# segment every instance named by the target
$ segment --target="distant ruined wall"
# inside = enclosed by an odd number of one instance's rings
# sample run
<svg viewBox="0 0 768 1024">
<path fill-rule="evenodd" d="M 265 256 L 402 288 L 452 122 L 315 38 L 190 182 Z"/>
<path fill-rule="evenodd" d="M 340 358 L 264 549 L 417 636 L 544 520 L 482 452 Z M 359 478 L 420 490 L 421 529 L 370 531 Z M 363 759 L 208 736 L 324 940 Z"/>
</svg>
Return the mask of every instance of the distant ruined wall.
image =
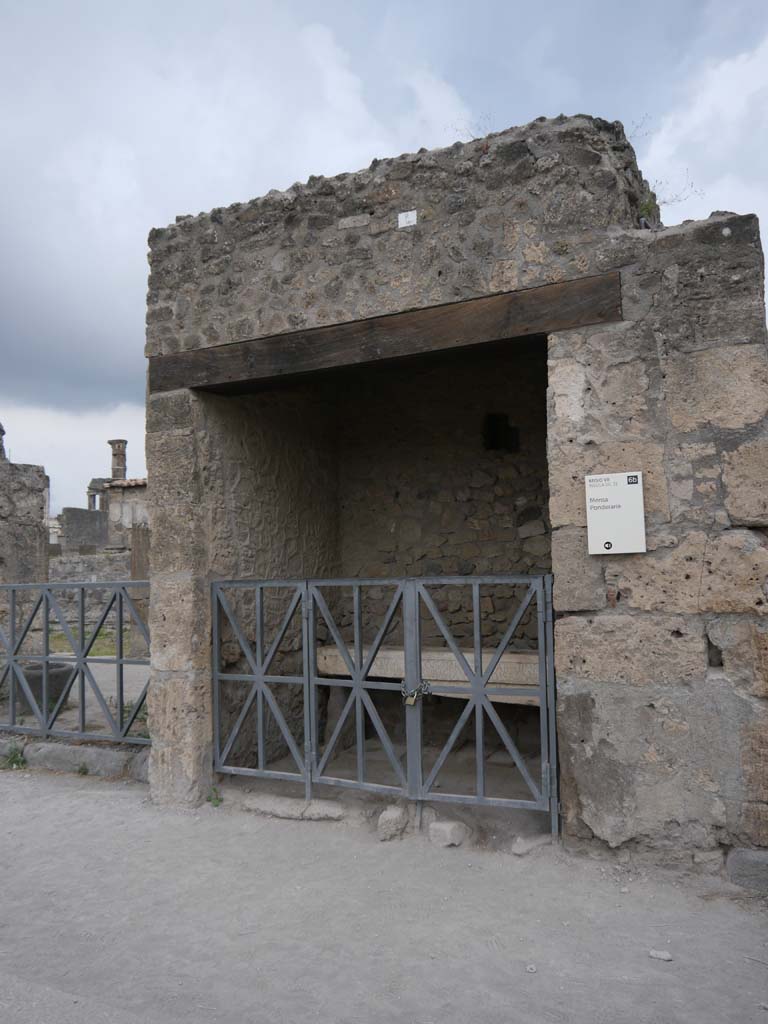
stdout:
<svg viewBox="0 0 768 1024">
<path fill-rule="evenodd" d="M 131 554 L 129 550 L 101 551 L 72 551 L 50 556 L 50 581 L 58 583 L 84 583 L 92 585 L 86 588 L 84 609 L 86 625 L 90 627 L 97 623 L 108 598 L 108 591 L 93 584 L 126 580 L 130 577 Z M 57 591 L 57 599 L 69 623 L 74 625 L 78 622 L 79 608 L 79 591 L 75 588 Z M 111 618 L 105 629 L 113 628 Z"/>
<path fill-rule="evenodd" d="M 84 584 L 108 583 L 133 579 L 146 580 L 149 576 L 150 533 L 146 520 L 145 488 L 134 488 L 142 495 L 137 495 L 132 503 L 126 503 L 128 510 L 126 514 L 122 502 L 118 501 L 118 510 L 123 509 L 124 513 L 118 529 L 113 524 L 112 494 L 105 510 L 66 508 L 62 509 L 60 543 L 49 547 L 50 581 L 59 583 Z M 107 592 L 94 586 L 88 586 L 85 593 L 85 620 L 90 626 L 97 621 L 103 609 Z M 59 602 L 66 607 L 66 613 L 76 618 L 78 597 L 77 590 L 59 591 Z M 124 526 L 123 522 L 132 523 L 137 506 L 141 514 L 136 516 L 137 526 Z M 135 597 L 135 601 L 146 601 L 143 597 Z"/>
<path fill-rule="evenodd" d="M 107 503 L 106 513 L 108 521 L 108 542 L 110 546 L 130 546 L 132 542 L 132 531 L 134 527 L 147 527 L 149 522 L 149 514 L 147 500 L 147 489 L 145 485 L 123 485 L 118 481 L 113 481 L 106 487 Z"/>
<path fill-rule="evenodd" d="M 90 582 L 106 582 L 130 579 L 131 554 L 129 550 L 116 550 L 110 551 L 76 552 L 65 552 L 50 559 L 50 582 L 71 582 L 75 583 Z"/>
<path fill-rule="evenodd" d="M 83 548 L 93 550 L 105 547 L 108 542 L 108 525 L 107 512 L 103 510 L 92 510 L 74 507 L 65 507 L 60 514 L 59 520 L 61 525 L 59 543 L 62 552 L 76 552 Z"/>
<path fill-rule="evenodd" d="M 134 526 L 131 531 L 130 558 L 130 578 L 137 580 L 148 580 L 150 573 L 150 559 L 151 537 L 148 524 Z"/>
</svg>

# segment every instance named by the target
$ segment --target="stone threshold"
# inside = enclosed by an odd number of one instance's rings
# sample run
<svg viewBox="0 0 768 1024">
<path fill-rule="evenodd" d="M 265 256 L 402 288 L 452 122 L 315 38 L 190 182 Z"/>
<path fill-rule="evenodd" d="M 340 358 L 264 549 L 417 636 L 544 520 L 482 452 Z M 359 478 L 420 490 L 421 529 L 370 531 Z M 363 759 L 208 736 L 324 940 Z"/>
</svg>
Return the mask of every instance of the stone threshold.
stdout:
<svg viewBox="0 0 768 1024">
<path fill-rule="evenodd" d="M 7 759 L 16 750 L 22 755 L 26 768 L 40 769 L 109 778 L 129 778 L 137 782 L 148 783 L 149 746 L 134 747 L 51 740 L 41 740 L 25 735 L 0 733 L 0 759 Z"/>
<path fill-rule="evenodd" d="M 221 776 L 212 791 L 213 802 L 228 810 L 287 820 L 336 823 L 363 828 L 382 841 L 393 841 L 421 834 L 437 847 L 468 847 L 502 851 L 522 856 L 551 843 L 547 817 L 533 812 L 518 812 L 517 816 L 483 813 L 481 809 L 443 803 L 436 807 L 425 802 L 419 810 L 416 803 L 404 799 L 393 802 L 377 794 L 319 785 L 315 788 L 324 794 L 308 800 L 297 792 L 297 787 L 281 782 L 269 782 L 245 777 Z"/>
</svg>

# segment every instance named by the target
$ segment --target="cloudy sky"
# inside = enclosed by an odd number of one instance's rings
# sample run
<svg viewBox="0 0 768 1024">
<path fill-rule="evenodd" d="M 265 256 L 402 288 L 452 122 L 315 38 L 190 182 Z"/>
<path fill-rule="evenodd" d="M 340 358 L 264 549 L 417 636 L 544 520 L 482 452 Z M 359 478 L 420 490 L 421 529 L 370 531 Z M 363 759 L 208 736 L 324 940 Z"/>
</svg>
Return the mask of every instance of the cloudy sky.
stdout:
<svg viewBox="0 0 768 1024">
<path fill-rule="evenodd" d="M 52 478 L 52 506 L 83 504 L 86 481 L 108 471 L 108 437 L 127 436 L 130 475 L 143 475 L 144 314 L 147 232 L 177 216 L 241 201 L 310 176 L 356 169 L 379 157 L 470 138 L 544 115 L 584 112 L 624 121 L 648 179 L 658 184 L 667 225 L 722 209 L 759 213 L 768 224 L 768 3 L 764 0 L 647 0 L 640 6 L 609 0 L 418 0 L 279 0 L 96 0 L 0 0 L 0 414 L 12 460 L 44 464 Z"/>
</svg>

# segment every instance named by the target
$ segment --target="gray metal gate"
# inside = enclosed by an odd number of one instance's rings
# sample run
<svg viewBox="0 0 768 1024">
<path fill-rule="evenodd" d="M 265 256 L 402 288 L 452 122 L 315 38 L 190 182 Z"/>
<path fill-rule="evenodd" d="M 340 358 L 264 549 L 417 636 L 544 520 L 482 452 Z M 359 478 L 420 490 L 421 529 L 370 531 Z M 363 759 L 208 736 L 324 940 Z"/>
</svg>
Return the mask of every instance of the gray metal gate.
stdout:
<svg viewBox="0 0 768 1024">
<path fill-rule="evenodd" d="M 313 784 L 332 785 L 408 797 L 416 801 L 442 801 L 548 811 L 555 834 L 558 824 L 551 576 L 498 575 L 395 579 L 221 581 L 213 584 L 213 688 L 215 769 L 221 773 L 302 781 L 309 799 Z M 425 704 L 428 697 L 447 698 L 462 709 L 431 765 L 425 763 Z M 538 710 L 539 766 L 527 763 L 501 714 L 503 704 L 525 705 Z M 472 792 L 444 790 L 438 781 L 461 736 L 474 739 Z M 488 789 L 487 733 L 491 732 L 524 792 L 498 796 Z M 402 702 L 405 744 L 402 753 L 380 707 L 388 692 Z M 367 762 L 366 729 L 374 736 L 392 779 L 386 783 L 370 779 Z M 346 777 L 333 769 L 344 740 L 355 748 L 354 765 Z M 487 592 L 502 593 L 502 598 L 486 597 Z M 396 631 L 398 646 L 389 646 Z"/>
<path fill-rule="evenodd" d="M 146 745 L 150 742 L 146 721 L 146 700 L 149 683 L 149 632 L 147 621 L 149 582 L 128 580 L 103 582 L 0 585 L 0 731 L 26 735 Z"/>
</svg>

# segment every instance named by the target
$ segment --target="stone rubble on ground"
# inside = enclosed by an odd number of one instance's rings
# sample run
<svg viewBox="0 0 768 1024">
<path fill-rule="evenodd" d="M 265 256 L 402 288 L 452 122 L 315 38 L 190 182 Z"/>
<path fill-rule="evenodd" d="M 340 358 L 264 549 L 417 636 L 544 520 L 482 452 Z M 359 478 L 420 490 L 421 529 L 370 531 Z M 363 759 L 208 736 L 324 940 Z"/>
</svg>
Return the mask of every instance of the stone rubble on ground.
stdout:
<svg viewBox="0 0 768 1024">
<path fill-rule="evenodd" d="M 377 830 L 378 836 L 381 841 L 387 841 L 401 837 L 408 825 L 408 815 L 407 811 L 404 807 L 397 805 L 390 805 L 384 809 L 378 817 L 377 826 Z"/>
<path fill-rule="evenodd" d="M 532 851 L 541 847 L 551 845 L 551 836 L 548 834 L 540 835 L 520 835 L 515 838 L 511 846 L 511 852 L 517 856 L 524 856 L 528 854 Z"/>
<path fill-rule="evenodd" d="M 456 821 L 442 821 L 438 820 L 430 824 L 428 833 L 430 842 L 440 847 L 459 847 L 471 836 L 471 831 L 464 823 Z"/>
</svg>

